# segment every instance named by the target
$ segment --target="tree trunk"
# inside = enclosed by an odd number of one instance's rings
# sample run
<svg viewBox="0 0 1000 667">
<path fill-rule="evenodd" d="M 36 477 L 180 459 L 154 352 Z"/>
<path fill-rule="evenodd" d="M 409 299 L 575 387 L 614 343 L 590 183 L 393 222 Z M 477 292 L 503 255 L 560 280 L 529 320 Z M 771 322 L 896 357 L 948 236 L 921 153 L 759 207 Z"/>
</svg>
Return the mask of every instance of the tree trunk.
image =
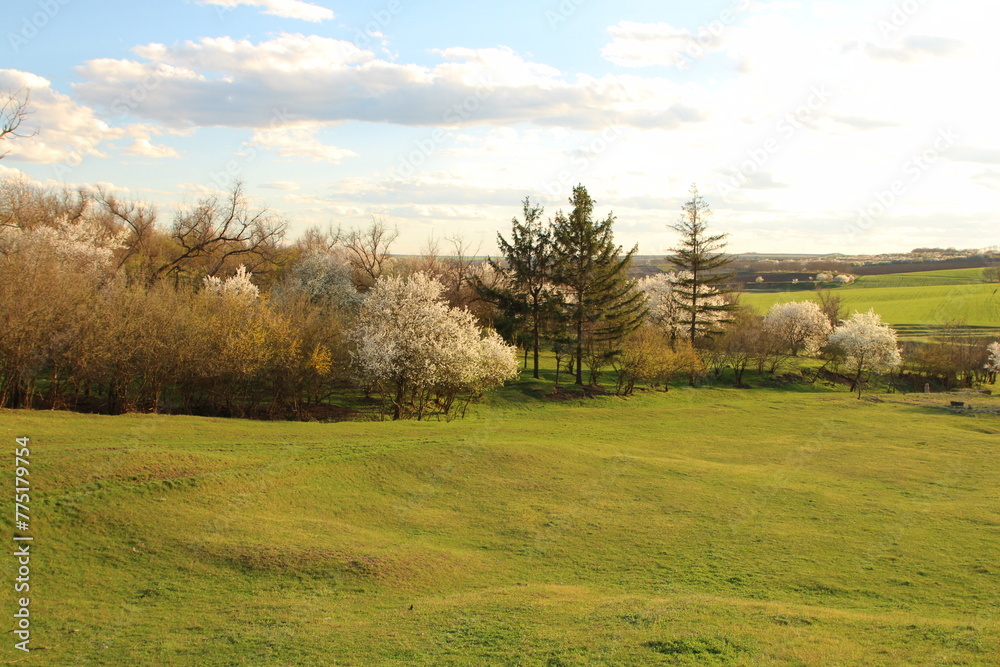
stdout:
<svg viewBox="0 0 1000 667">
<path fill-rule="evenodd" d="M 583 386 L 582 356 L 583 352 L 582 335 L 582 319 L 579 319 L 577 329 L 577 341 L 575 359 L 575 384 L 579 386 Z"/>
<path fill-rule="evenodd" d="M 537 312 L 534 318 L 533 333 L 533 376 L 535 379 L 539 379 L 539 359 L 540 337 L 540 330 Z"/>
</svg>

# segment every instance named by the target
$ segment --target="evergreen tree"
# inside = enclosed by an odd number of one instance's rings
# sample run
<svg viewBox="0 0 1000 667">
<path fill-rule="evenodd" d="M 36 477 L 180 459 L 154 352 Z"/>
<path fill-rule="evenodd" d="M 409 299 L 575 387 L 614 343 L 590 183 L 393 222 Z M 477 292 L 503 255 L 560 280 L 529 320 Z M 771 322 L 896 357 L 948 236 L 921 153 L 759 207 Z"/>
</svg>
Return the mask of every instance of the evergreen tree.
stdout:
<svg viewBox="0 0 1000 667">
<path fill-rule="evenodd" d="M 669 226 L 681 234 L 681 240 L 668 260 L 680 270 L 679 278 L 674 287 L 683 312 L 681 316 L 693 346 L 699 336 L 710 336 L 722 333 L 714 325 L 726 321 L 718 316 L 735 308 L 734 304 L 722 303 L 715 297 L 731 292 L 722 286 L 735 274 L 719 271 L 731 262 L 732 258 L 721 252 L 725 247 L 728 234 L 712 235 L 708 233 L 707 219 L 712 215 L 709 205 L 698 192 L 696 184 L 691 186 L 691 199 L 682 206 L 683 213 L 679 221 Z"/>
<path fill-rule="evenodd" d="M 513 218 L 510 243 L 498 232 L 498 245 L 505 261 L 502 265 L 490 259 L 488 264 L 504 278 L 498 287 L 490 287 L 477 280 L 476 286 L 482 297 L 499 307 L 508 323 L 513 323 L 515 329 L 520 329 L 527 334 L 533 353 L 533 378 L 539 378 L 539 354 L 542 335 L 554 301 L 551 283 L 553 260 L 551 229 L 542 225 L 541 218 L 544 208 L 530 205 L 530 201 L 528 197 L 523 201 L 524 221 Z"/>
<path fill-rule="evenodd" d="M 583 385 L 583 353 L 585 342 L 614 343 L 621 340 L 639 326 L 645 314 L 645 298 L 626 274 L 638 246 L 623 255 L 621 246 L 614 246 L 612 227 L 615 217 L 611 214 L 601 222 L 593 219 L 594 203 L 584 186 L 577 185 L 569 201 L 573 208 L 568 216 L 559 211 L 553 225 L 553 242 L 555 261 L 554 279 L 566 292 L 566 302 L 563 310 L 566 322 L 573 328 L 576 384 Z"/>
</svg>

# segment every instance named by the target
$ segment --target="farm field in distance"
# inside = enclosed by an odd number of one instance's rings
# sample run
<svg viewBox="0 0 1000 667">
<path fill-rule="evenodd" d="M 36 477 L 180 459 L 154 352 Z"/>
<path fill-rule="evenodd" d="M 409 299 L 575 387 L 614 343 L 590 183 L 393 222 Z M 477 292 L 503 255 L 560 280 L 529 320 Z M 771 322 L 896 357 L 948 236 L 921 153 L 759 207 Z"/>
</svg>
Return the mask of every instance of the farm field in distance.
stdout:
<svg viewBox="0 0 1000 667">
<path fill-rule="evenodd" d="M 893 274 L 861 277 L 853 284 L 832 289 L 842 298 L 846 312 L 874 310 L 899 331 L 901 338 L 917 338 L 926 336 L 950 322 L 959 322 L 981 329 L 983 334 L 1000 333 L 1000 284 L 984 282 L 981 277 L 982 269 L 961 269 L 959 270 Z M 741 296 L 741 302 L 755 307 L 763 313 L 776 303 L 809 299 L 811 291 L 746 293 Z"/>
<path fill-rule="evenodd" d="M 523 379 L 472 408 L 466 421 L 291 423 L 132 414 L 114 417 L 42 411 L 2 411 L 3 437 L 32 436 L 33 523 L 32 624 L 35 665 L 703 665 L 990 665 L 1000 653 L 1000 456 L 1000 416 L 945 411 L 948 395 L 887 395 L 864 401 L 822 386 L 746 390 L 702 388 L 558 401 L 542 398 L 543 383 Z M 964 397 L 978 408 L 1000 408 L 1000 398 Z M 5 588 L 5 608 L 13 608 L 13 590 Z M 13 578 L 12 558 L 2 564 Z"/>
</svg>

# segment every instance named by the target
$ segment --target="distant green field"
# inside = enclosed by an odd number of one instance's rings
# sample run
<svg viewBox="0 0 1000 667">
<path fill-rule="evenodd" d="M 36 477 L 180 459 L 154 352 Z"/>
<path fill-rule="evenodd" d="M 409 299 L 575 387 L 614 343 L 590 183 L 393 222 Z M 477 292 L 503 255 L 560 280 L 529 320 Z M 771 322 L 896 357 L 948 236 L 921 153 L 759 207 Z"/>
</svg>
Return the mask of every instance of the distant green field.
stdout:
<svg viewBox="0 0 1000 667">
<path fill-rule="evenodd" d="M 861 276 L 852 287 L 859 288 L 894 287 L 923 287 L 944 285 L 945 286 L 976 284 L 981 284 L 985 282 L 982 275 L 983 268 L 904 273 L 881 275 Z M 994 283 L 995 287 L 1000 285 Z"/>
<path fill-rule="evenodd" d="M 1000 652 L 1000 455 L 1000 416 L 955 414 L 895 396 L 876 404 L 818 387 L 796 391 L 681 389 L 623 399 L 544 400 L 530 380 L 494 396 L 463 422 L 279 423 L 146 415 L 111 417 L 51 412 L 0 411 L 0 432 L 11 453 L 15 435 L 31 435 L 32 524 L 31 625 L 36 651 L 28 657 L 14 650 L 10 633 L 2 654 L 11 665 L 99 665 L 994 665 Z M 3 556 L 3 608 L 11 624 L 15 560 Z M 976 396 L 976 405 L 1000 407 L 1000 399 Z M 11 457 L 0 478 L 13 489 Z M 2 519 L 10 535 L 11 506 Z"/>
<path fill-rule="evenodd" d="M 861 277 L 855 284 L 833 289 L 840 296 L 848 313 L 873 309 L 887 322 L 905 328 L 924 330 L 958 321 L 974 327 L 983 327 L 990 331 L 1000 327 L 1000 283 L 982 283 L 980 269 L 962 270 Z M 742 302 L 753 306 L 763 314 L 774 304 L 812 298 L 807 292 L 783 293 L 745 293 L 741 298 Z"/>
</svg>

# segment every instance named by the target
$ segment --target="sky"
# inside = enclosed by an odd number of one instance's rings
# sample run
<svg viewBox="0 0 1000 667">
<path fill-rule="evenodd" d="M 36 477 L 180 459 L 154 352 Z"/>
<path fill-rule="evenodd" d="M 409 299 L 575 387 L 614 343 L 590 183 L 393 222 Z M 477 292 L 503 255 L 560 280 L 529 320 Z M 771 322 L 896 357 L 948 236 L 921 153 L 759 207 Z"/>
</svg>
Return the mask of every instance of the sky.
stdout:
<svg viewBox="0 0 1000 667">
<path fill-rule="evenodd" d="M 481 3 L 442 1 L 175 0 L 139 3 L 121 0 L 8 1 L 0 37 L 0 93 L 29 90 L 32 113 L 23 126 L 36 134 L 0 144 L 0 178 L 23 178 L 53 187 L 103 186 L 123 196 L 154 202 L 165 225 L 182 209 L 242 182 L 255 203 L 287 219 L 292 237 L 312 226 L 362 227 L 376 215 L 401 231 L 394 252 L 419 253 L 435 241 L 444 252 L 456 240 L 480 254 L 496 254 L 496 233 L 507 235 L 527 196 L 550 216 L 567 207 L 574 185 L 585 184 L 600 216 L 615 215 L 615 242 L 649 256 L 667 253 L 678 237 L 670 228 L 695 183 L 712 209 L 711 230 L 728 234 L 729 252 L 863 254 L 907 251 L 919 247 L 985 248 L 1000 244 L 1000 142 L 996 88 L 1000 66 L 1000 4 L 966 0 L 840 1 L 836 2 L 517 0 Z"/>
</svg>

